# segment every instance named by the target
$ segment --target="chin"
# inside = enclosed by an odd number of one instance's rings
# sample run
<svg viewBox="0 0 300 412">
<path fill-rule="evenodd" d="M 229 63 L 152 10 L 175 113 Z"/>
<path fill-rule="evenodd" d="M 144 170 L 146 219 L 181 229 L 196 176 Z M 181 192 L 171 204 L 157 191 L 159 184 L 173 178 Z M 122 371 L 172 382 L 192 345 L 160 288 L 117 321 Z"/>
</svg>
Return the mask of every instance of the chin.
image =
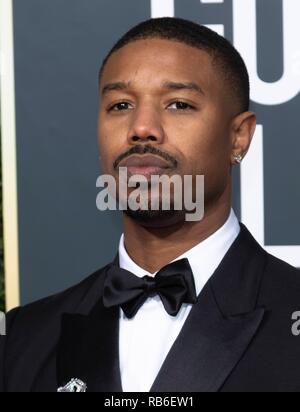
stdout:
<svg viewBox="0 0 300 412">
<path fill-rule="evenodd" d="M 185 222 L 185 212 L 176 210 L 158 210 L 154 211 L 148 210 L 140 210 L 134 211 L 129 209 L 124 211 L 125 215 L 139 223 L 142 226 L 152 228 L 159 228 L 168 227 L 176 224 Z"/>
</svg>

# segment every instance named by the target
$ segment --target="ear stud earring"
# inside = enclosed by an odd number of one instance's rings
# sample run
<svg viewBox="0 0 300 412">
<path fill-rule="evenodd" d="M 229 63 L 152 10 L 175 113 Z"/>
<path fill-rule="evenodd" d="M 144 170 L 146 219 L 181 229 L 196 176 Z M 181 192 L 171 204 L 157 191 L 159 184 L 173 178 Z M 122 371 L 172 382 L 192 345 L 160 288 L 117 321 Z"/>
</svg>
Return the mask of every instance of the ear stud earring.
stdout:
<svg viewBox="0 0 300 412">
<path fill-rule="evenodd" d="M 234 160 L 237 164 L 241 164 L 242 160 L 243 160 L 243 156 L 241 154 L 237 154 L 233 156 Z"/>
</svg>

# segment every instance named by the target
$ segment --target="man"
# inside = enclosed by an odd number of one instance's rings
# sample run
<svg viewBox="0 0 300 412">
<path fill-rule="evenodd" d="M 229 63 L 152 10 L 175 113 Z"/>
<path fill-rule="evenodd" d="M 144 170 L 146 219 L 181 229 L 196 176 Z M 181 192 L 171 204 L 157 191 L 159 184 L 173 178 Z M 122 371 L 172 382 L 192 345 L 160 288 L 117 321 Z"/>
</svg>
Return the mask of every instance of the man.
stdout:
<svg viewBox="0 0 300 412">
<path fill-rule="evenodd" d="M 257 243 L 243 224 L 239 223 L 231 207 L 231 168 L 240 163 L 248 151 L 256 124 L 255 114 L 249 110 L 249 82 L 247 70 L 241 56 L 228 41 L 206 28 L 181 19 L 161 18 L 143 22 L 123 36 L 104 60 L 100 73 L 99 141 L 103 171 L 118 180 L 121 167 L 126 167 L 130 176 L 145 176 L 150 192 L 152 175 L 205 176 L 204 217 L 196 221 L 187 221 L 184 208 L 177 210 L 174 206 L 176 191 L 172 192 L 171 210 L 161 208 L 164 194 L 159 193 L 159 210 L 128 209 L 124 211 L 124 231 L 115 260 L 76 286 L 62 293 L 12 311 L 8 316 L 7 335 L 1 344 L 1 391 L 70 391 L 111 392 L 126 391 L 161 392 L 300 391 L 300 340 L 293 331 L 293 314 L 300 309 L 300 274 L 298 270 L 266 253 Z M 127 201 L 123 193 L 118 192 L 117 199 Z M 192 187 L 193 197 L 198 187 L 194 181 Z"/>
</svg>

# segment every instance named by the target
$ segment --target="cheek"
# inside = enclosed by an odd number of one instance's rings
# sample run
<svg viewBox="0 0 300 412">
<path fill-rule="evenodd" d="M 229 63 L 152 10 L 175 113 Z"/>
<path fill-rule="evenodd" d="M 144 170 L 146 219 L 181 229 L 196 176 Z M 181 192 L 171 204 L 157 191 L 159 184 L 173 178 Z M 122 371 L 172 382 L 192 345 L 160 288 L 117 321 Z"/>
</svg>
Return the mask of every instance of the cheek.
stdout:
<svg viewBox="0 0 300 412">
<path fill-rule="evenodd" d="M 224 175 L 229 164 L 230 158 L 230 151 L 229 138 L 227 138 L 227 128 L 214 116 L 203 116 L 198 119 L 191 119 L 177 124 L 177 127 L 173 129 L 173 140 L 174 146 L 179 148 L 184 159 L 186 159 L 186 174 L 203 174 L 208 176 L 213 175 Z"/>
<path fill-rule="evenodd" d="M 118 143 L 122 142 L 127 135 L 128 126 L 126 122 L 117 118 L 108 118 L 104 113 L 100 113 L 98 124 L 98 137 L 99 141 L 102 146 L 118 144 Z"/>
<path fill-rule="evenodd" d="M 100 118 L 98 128 L 98 140 L 100 148 L 101 151 L 103 156 L 105 155 L 109 155 L 113 150 L 114 145 L 118 142 L 118 136 L 111 123 L 110 123 L 106 121 L 101 117 Z"/>
<path fill-rule="evenodd" d="M 111 173 L 110 166 L 113 162 L 113 149 L 112 144 L 113 140 L 110 135 L 103 127 L 99 127 L 101 128 L 98 128 L 98 142 L 101 159 L 101 163 L 102 171 L 105 173 Z"/>
<path fill-rule="evenodd" d="M 113 164 L 117 157 L 125 151 L 126 147 L 124 149 L 124 142 L 122 139 L 123 134 L 118 131 L 114 130 L 103 123 L 98 129 L 98 140 L 99 148 L 101 159 L 101 163 L 103 171 L 108 174 L 114 174 Z"/>
</svg>

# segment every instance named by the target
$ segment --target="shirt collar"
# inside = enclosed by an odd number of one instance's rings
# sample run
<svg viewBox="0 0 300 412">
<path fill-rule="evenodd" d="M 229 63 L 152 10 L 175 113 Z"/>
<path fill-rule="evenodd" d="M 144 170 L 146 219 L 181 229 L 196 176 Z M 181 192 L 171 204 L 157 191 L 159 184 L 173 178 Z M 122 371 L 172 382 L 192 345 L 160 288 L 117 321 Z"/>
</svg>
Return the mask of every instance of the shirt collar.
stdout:
<svg viewBox="0 0 300 412">
<path fill-rule="evenodd" d="M 237 218 L 232 208 L 230 214 L 224 225 L 206 239 L 172 261 L 176 261 L 184 258 L 188 258 L 194 277 L 197 295 L 199 294 L 209 279 L 213 274 L 223 259 L 229 249 L 240 232 L 240 226 Z M 120 267 L 129 271 L 139 277 L 142 277 L 147 275 L 152 277 L 156 274 L 151 274 L 136 264 L 130 257 L 125 249 L 124 240 L 124 234 L 122 234 L 119 245 L 119 261 Z"/>
</svg>

